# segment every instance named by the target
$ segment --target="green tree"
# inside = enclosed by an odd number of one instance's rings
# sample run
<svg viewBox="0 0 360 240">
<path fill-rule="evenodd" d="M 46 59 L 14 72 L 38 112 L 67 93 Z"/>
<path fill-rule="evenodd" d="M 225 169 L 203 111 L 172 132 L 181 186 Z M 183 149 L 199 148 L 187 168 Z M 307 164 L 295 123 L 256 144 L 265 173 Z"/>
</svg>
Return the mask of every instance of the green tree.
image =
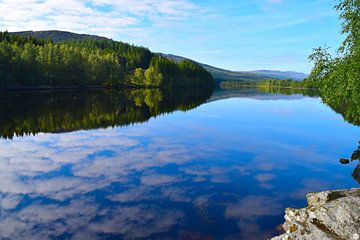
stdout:
<svg viewBox="0 0 360 240">
<path fill-rule="evenodd" d="M 343 0 L 335 7 L 340 13 L 340 18 L 342 21 L 342 33 L 346 35 L 343 43 L 339 48 L 339 56 L 332 58 L 325 48 L 319 48 L 309 57 L 314 63 L 314 67 L 310 75 L 304 83 L 308 86 L 314 86 L 320 89 L 322 99 L 334 109 L 343 115 L 346 120 L 355 124 L 360 123 L 360 69 L 359 65 L 360 59 L 360 0 Z"/>
</svg>

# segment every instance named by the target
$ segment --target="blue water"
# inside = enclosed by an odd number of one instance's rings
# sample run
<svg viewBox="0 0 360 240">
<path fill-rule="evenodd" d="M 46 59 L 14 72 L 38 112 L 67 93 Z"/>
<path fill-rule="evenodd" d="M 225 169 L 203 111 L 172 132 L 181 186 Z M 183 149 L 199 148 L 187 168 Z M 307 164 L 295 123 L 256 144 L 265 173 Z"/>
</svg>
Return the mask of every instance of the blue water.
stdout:
<svg viewBox="0 0 360 240">
<path fill-rule="evenodd" d="M 58 133 L 41 133 L 33 135 L 0 140 L 0 239 L 265 239 L 278 234 L 278 226 L 283 223 L 284 209 L 288 207 L 302 207 L 306 205 L 305 193 L 315 191 L 355 187 L 359 186 L 351 175 L 357 164 L 341 165 L 338 158 L 347 157 L 359 146 L 360 128 L 345 122 L 341 115 L 337 114 L 317 97 L 305 97 L 301 95 L 267 95 L 254 93 L 230 98 L 212 98 L 197 108 L 185 112 L 179 111 L 154 117 L 147 122 L 126 126 Z"/>
</svg>

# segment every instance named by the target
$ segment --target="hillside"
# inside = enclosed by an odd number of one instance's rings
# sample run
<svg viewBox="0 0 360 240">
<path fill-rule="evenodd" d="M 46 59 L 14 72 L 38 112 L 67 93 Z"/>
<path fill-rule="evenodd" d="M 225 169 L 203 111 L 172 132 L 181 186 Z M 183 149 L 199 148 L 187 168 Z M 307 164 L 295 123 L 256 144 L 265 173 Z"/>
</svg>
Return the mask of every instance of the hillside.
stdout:
<svg viewBox="0 0 360 240">
<path fill-rule="evenodd" d="M 54 42 L 59 42 L 73 40 L 82 40 L 86 39 L 93 40 L 110 40 L 109 38 L 92 35 L 83 34 L 79 34 L 63 31 L 54 30 L 50 30 L 48 31 L 31 31 L 13 32 L 9 34 L 14 34 L 19 35 L 24 37 L 28 37 L 31 36 L 35 38 L 40 38 L 46 40 L 47 40 L 51 38 Z"/>
<path fill-rule="evenodd" d="M 298 81 L 304 80 L 307 76 L 307 74 L 297 72 L 287 71 L 260 70 L 250 71 L 232 71 L 219 68 L 208 65 L 207 64 L 199 63 L 203 67 L 212 75 L 216 82 L 227 81 L 234 81 L 255 82 L 260 80 L 269 79 L 292 79 Z M 164 56 L 174 61 L 178 62 L 182 61 L 187 58 L 170 54 L 161 54 Z"/>
<path fill-rule="evenodd" d="M 88 35 L 83 35 L 66 32 L 54 31 L 44 31 L 42 32 L 22 32 L 16 33 L 0 32 L 0 89 L 47 88 L 122 87 L 159 87 L 163 88 L 180 87 L 212 87 L 214 83 L 212 76 L 198 63 L 188 60 L 177 63 L 150 51 L 149 49 L 105 38 Z"/>
<path fill-rule="evenodd" d="M 213 77 L 217 84 L 223 81 L 231 81 L 254 82 L 266 79 L 291 79 L 295 80 L 300 81 L 307 77 L 307 75 L 303 73 L 293 72 L 288 71 L 284 72 L 280 71 L 263 70 L 249 71 L 231 71 L 219 68 L 202 63 L 198 63 L 210 73 Z M 15 32 L 10 34 L 14 34 L 24 36 L 30 36 L 47 40 L 51 38 L 55 42 L 60 42 L 74 40 L 82 40 L 86 39 L 95 40 L 110 40 L 110 39 L 103 37 L 93 35 L 79 34 L 68 32 L 52 30 L 53 31 L 31 31 Z M 178 63 L 185 60 L 192 60 L 183 57 L 170 54 L 158 53 L 165 57 Z"/>
<path fill-rule="evenodd" d="M 272 77 L 272 78 L 287 79 L 289 78 L 295 80 L 300 81 L 305 79 L 308 75 L 303 73 L 290 71 L 281 71 L 263 70 L 257 70 L 251 72 L 256 73 Z"/>
</svg>

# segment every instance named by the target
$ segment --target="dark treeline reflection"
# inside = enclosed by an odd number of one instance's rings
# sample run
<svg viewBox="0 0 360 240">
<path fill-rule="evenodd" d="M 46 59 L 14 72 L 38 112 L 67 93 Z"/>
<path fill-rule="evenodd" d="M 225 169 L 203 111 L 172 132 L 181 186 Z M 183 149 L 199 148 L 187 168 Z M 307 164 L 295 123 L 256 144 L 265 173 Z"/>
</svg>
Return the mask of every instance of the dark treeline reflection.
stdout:
<svg viewBox="0 0 360 240">
<path fill-rule="evenodd" d="M 342 89 L 339 89 L 337 94 L 334 93 L 329 91 L 328 93 L 322 93 L 321 96 L 324 102 L 328 105 L 335 111 L 343 116 L 346 121 L 350 123 L 355 125 L 360 126 L 360 99 L 359 92 L 354 90 L 349 94 L 341 93 Z"/>
<path fill-rule="evenodd" d="M 290 88 L 280 87 L 264 86 L 260 86 L 256 88 L 261 92 L 269 93 L 274 94 L 284 94 L 288 95 L 297 94 L 301 94 L 305 96 L 314 97 L 319 96 L 319 92 L 315 89 L 305 88 Z"/>
<path fill-rule="evenodd" d="M 352 174 L 352 176 L 357 183 L 360 184 L 360 143 L 359 141 L 359 146 L 352 154 L 350 159 L 343 159 L 345 158 L 340 159 L 340 163 L 345 164 L 349 164 L 351 160 L 351 162 L 355 161 L 359 161 L 359 162 L 355 168 Z"/>
<path fill-rule="evenodd" d="M 320 96 L 323 102 L 329 106 L 336 112 L 342 115 L 345 121 L 360 127 L 360 104 L 358 94 L 360 94 L 356 91 L 350 92 L 352 93 L 348 95 L 341 93 L 341 89 L 335 94 L 334 92 L 323 90 L 319 91 L 315 89 L 299 88 L 289 88 L 267 87 L 259 87 L 258 90 L 269 93 L 284 94 L 301 94 L 312 97 L 315 96 Z"/>
<path fill-rule="evenodd" d="M 212 95 L 212 89 L 200 88 L 169 90 L 154 89 L 111 90 L 103 91 L 68 91 L 64 92 L 60 91 L 42 92 L 2 92 L 0 96 L 0 137 L 5 138 L 10 138 L 42 132 L 50 132 L 52 133 L 72 131 L 82 129 L 86 129 L 103 128 L 111 126 L 123 126 L 140 122 L 144 122 L 159 114 L 168 113 L 178 110 L 186 111 L 194 108 L 205 102 Z"/>
</svg>

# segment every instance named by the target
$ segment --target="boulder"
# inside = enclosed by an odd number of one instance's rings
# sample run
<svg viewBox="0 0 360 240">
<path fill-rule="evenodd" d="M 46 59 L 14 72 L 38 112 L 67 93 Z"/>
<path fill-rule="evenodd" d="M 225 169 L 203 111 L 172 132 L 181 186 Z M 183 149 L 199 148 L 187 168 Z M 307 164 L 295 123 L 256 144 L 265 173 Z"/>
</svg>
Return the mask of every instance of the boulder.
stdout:
<svg viewBox="0 0 360 240">
<path fill-rule="evenodd" d="M 352 189 L 348 190 L 327 191 L 316 193 L 310 193 L 306 196 L 308 204 L 308 207 L 300 209 L 287 208 L 285 212 L 285 222 L 282 226 L 286 232 L 280 236 L 272 238 L 272 240 L 313 240 L 317 239 L 354 240 L 360 240 L 360 189 Z"/>
</svg>

